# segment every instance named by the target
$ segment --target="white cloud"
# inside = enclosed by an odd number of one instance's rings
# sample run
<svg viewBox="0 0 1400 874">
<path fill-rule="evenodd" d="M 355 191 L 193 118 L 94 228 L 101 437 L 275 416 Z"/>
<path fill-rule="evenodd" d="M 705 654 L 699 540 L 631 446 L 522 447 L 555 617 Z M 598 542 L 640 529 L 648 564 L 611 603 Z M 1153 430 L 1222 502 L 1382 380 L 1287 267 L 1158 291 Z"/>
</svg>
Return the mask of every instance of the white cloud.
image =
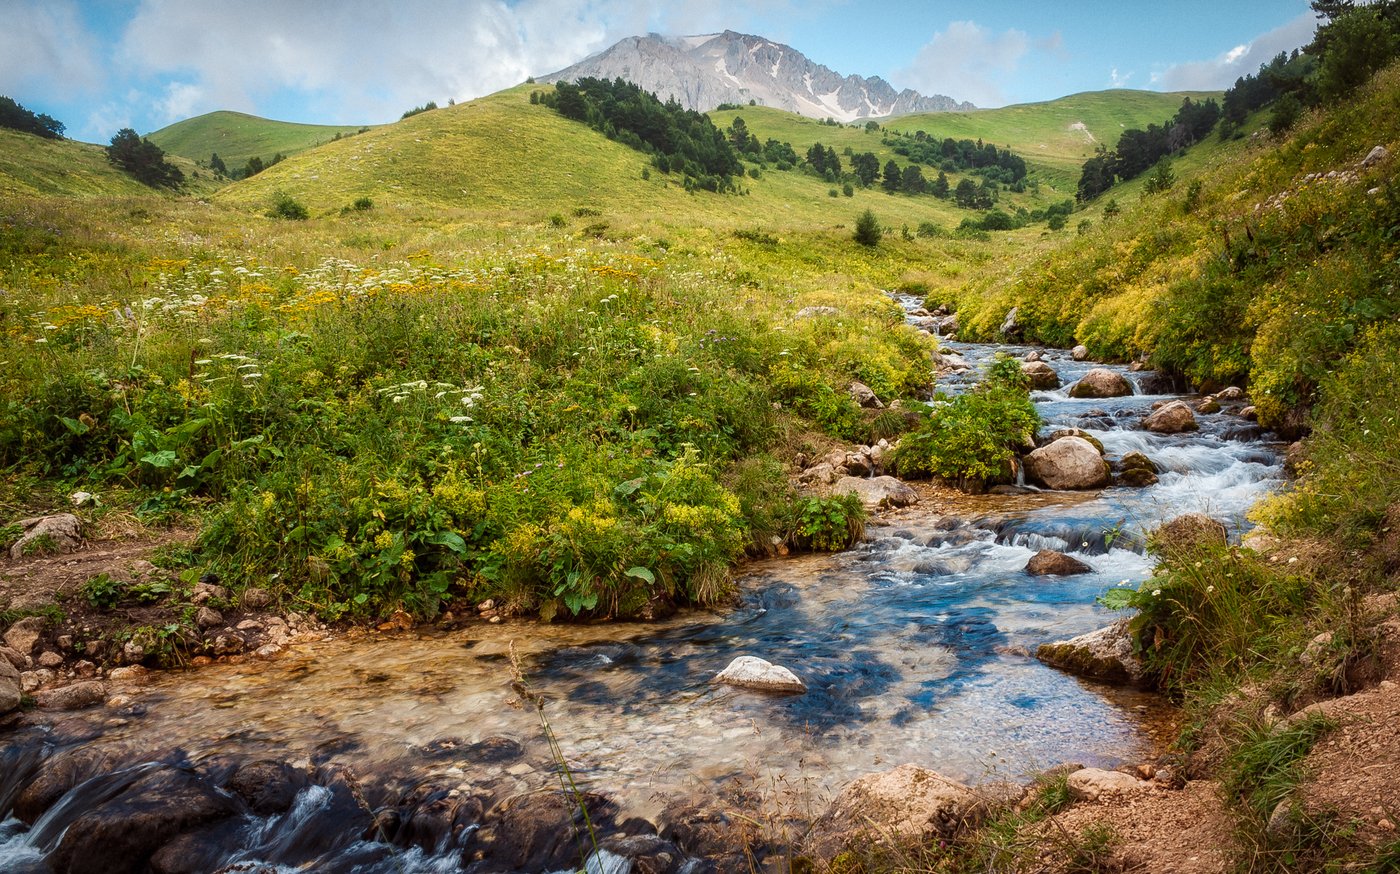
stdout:
<svg viewBox="0 0 1400 874">
<path fill-rule="evenodd" d="M 604 20 L 629 29 L 646 21 L 645 9 L 615 0 L 572 0 L 566 3 L 531 0 L 510 4 L 496 0 L 466 0 L 456 3 L 410 0 L 389 5 L 373 0 L 346 0 L 332 4 L 271 0 L 229 3 L 224 0 L 142 0 L 121 41 L 121 58 L 145 74 L 178 76 L 184 89 L 164 96 L 162 107 L 174 112 L 178 99 L 187 112 L 221 108 L 255 110 L 258 98 L 286 90 L 301 92 L 324 110 L 346 121 L 388 120 L 404 109 L 428 100 L 467 99 L 519 83 L 530 75 L 562 67 L 599 47 L 612 35 Z"/>
<path fill-rule="evenodd" d="M 1110 70 L 1108 88 L 1126 88 L 1134 73 L 1130 71 L 1121 75 L 1116 67 Z"/>
<path fill-rule="evenodd" d="M 920 48 L 911 65 L 894 75 L 900 82 L 925 94 L 944 94 L 959 100 L 968 100 L 981 107 L 997 106 L 1005 103 L 1003 85 L 1015 71 L 1030 47 L 1030 40 L 1024 32 L 1012 29 L 998 34 L 971 21 L 955 21 Z"/>
<path fill-rule="evenodd" d="M 1185 62 L 1172 65 L 1153 77 L 1153 84 L 1166 91 L 1199 90 L 1218 90 L 1230 87 L 1237 78 L 1253 72 L 1280 52 L 1290 51 L 1309 42 L 1317 24 L 1317 17 L 1311 12 L 1306 12 L 1279 27 L 1262 34 L 1246 44 L 1233 47 L 1211 60 Z"/>
<path fill-rule="evenodd" d="M 23 102 L 25 97 L 53 100 L 63 100 L 102 83 L 102 76 L 96 41 L 83 25 L 77 5 L 69 0 L 20 0 L 3 6 L 3 24 L 0 28 L 0 91 Z"/>
</svg>

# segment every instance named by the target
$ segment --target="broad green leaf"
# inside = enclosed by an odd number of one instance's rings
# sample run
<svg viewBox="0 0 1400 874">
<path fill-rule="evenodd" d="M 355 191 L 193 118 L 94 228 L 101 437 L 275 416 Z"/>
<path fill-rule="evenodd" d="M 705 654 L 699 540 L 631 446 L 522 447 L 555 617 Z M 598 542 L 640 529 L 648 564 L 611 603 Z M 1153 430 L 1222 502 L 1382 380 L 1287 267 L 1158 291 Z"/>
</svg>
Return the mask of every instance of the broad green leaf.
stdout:
<svg viewBox="0 0 1400 874">
<path fill-rule="evenodd" d="M 643 580 L 649 584 L 655 584 L 655 576 L 649 569 L 640 566 L 636 566 L 626 570 L 625 575 Z"/>
</svg>

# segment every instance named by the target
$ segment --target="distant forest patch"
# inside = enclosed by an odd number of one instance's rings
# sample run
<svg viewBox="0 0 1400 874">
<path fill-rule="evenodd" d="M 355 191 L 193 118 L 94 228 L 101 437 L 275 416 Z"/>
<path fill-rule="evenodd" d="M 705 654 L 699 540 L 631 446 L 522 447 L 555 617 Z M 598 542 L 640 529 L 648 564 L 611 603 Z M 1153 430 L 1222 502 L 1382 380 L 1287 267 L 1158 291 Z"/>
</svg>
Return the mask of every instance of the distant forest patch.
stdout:
<svg viewBox="0 0 1400 874">
<path fill-rule="evenodd" d="M 716 192 L 737 191 L 734 176 L 743 172 L 740 161 L 726 137 L 706 115 L 684 108 L 673 99 L 663 102 L 653 94 L 619 78 L 612 81 L 584 77 L 574 83 L 558 82 L 553 92 L 531 92 L 531 102 L 551 107 L 565 117 L 585 123 L 617 142 L 651 155 L 653 164 L 662 172 L 682 174 L 688 191 L 697 188 Z"/>
</svg>

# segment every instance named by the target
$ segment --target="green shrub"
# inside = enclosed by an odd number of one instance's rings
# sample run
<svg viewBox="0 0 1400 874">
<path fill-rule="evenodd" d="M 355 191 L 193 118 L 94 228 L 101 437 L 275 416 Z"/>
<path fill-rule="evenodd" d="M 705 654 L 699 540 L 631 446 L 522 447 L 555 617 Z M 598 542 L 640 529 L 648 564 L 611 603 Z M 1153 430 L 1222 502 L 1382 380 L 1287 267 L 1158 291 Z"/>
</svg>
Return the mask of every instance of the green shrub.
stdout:
<svg viewBox="0 0 1400 874">
<path fill-rule="evenodd" d="M 793 533 L 793 540 L 801 547 L 819 551 L 835 551 L 845 549 L 862 538 L 864 534 L 865 511 L 859 496 L 851 494 L 823 497 L 811 497 L 799 501 L 796 508 L 796 522 Z"/>
<path fill-rule="evenodd" d="M 352 208 L 356 211 L 367 211 L 372 209 L 374 205 L 373 200 L 367 196 L 361 196 L 352 203 Z"/>
<path fill-rule="evenodd" d="M 1031 439 L 1039 425 L 1039 417 L 1029 397 L 1028 381 L 1016 360 L 1001 355 L 989 369 L 987 376 L 975 389 L 949 400 L 941 399 L 932 406 L 917 429 L 903 438 L 895 454 L 895 464 L 901 476 L 935 476 L 971 489 L 1012 477 L 1017 450 Z"/>
<path fill-rule="evenodd" d="M 292 220 L 305 220 L 309 218 L 309 213 L 304 205 L 285 193 L 278 193 L 267 215 L 272 218 Z"/>
<path fill-rule="evenodd" d="M 855 241 L 861 245 L 873 247 L 879 244 L 882 234 L 881 225 L 871 209 L 867 209 L 858 217 L 855 225 L 854 236 Z"/>
</svg>

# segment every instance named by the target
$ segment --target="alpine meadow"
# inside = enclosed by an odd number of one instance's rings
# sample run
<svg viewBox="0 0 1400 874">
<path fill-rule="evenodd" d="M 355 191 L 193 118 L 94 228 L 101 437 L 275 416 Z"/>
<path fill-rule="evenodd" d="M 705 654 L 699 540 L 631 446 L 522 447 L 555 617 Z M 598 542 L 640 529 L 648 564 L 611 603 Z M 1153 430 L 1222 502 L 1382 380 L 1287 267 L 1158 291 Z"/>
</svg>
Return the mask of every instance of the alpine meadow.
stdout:
<svg viewBox="0 0 1400 874">
<path fill-rule="evenodd" d="M 28 872 L 354 871 L 359 872 L 1389 872 L 1400 866 L 1400 601 L 1400 2 L 1318 2 L 1296 49 L 1228 53 L 1252 65 L 1219 90 L 1094 90 L 991 109 L 833 71 L 784 44 L 742 33 L 637 37 L 476 99 L 436 98 L 363 123 L 324 111 L 334 93 L 310 54 L 294 77 L 246 92 L 266 101 L 311 91 L 301 123 L 218 108 L 141 133 L 125 120 L 94 145 L 74 138 L 43 90 L 1 67 L 0 199 L 0 869 Z M 988 38 L 977 24 L 956 21 L 938 38 Z"/>
</svg>

